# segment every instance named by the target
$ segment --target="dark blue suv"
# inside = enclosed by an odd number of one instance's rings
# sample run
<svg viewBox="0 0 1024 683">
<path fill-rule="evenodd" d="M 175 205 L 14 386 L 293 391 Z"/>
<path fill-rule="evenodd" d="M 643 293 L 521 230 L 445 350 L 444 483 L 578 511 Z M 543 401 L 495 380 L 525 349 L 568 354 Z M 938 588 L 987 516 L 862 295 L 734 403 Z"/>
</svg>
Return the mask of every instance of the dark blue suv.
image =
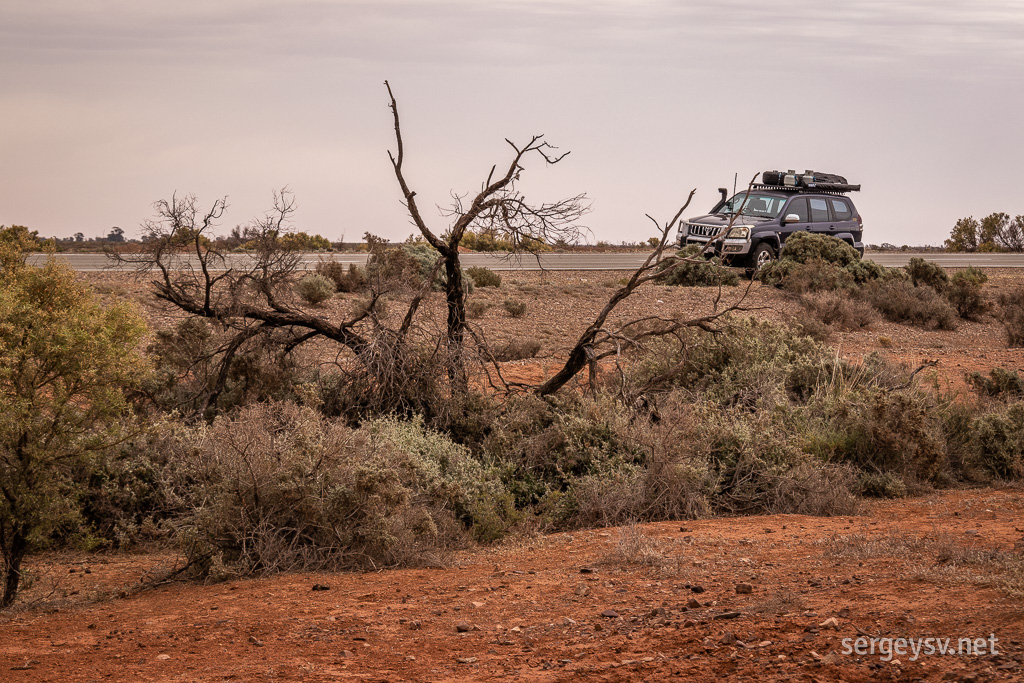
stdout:
<svg viewBox="0 0 1024 683">
<path fill-rule="evenodd" d="M 722 199 L 709 214 L 689 219 L 680 223 L 678 240 L 680 247 L 692 244 L 700 245 L 706 253 L 721 256 L 725 264 L 755 271 L 777 257 L 789 235 L 800 230 L 831 235 L 847 242 L 863 255 L 861 216 L 846 193 L 860 189 L 860 185 L 850 185 L 840 176 L 819 174 L 809 171 L 801 174 L 770 171 L 763 174 L 764 183 L 752 185 L 749 191 L 743 191 L 728 199 L 725 188 L 720 189 Z"/>
</svg>

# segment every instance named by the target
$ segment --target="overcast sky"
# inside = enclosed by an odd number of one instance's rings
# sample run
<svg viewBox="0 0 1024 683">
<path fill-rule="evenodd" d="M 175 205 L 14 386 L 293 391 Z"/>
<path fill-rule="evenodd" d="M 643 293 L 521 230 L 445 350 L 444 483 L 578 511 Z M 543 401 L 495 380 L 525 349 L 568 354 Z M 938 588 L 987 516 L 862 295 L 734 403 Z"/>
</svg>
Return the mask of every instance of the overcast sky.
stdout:
<svg viewBox="0 0 1024 683">
<path fill-rule="evenodd" d="M 716 201 L 717 189 L 767 169 L 812 169 L 844 175 L 865 189 L 853 197 L 864 218 L 866 243 L 940 244 L 958 217 L 1002 211 L 1024 215 L 1024 0 L 856 0 L 777 3 L 729 0 L 702 3 L 664 0 L 381 0 L 362 2 L 342 0 L 0 0 L 0 224 L 24 224 L 44 235 L 104 234 L 117 225 L 134 237 L 157 199 L 191 192 L 205 205 L 226 194 L 230 206 L 221 230 L 247 222 L 270 206 L 274 189 L 289 186 L 298 200 L 295 228 L 355 242 L 367 231 L 399 240 L 412 232 L 386 154 L 395 145 L 383 80 L 390 79 L 402 113 L 408 180 L 439 230 L 446 223 L 434 206 L 478 188 L 492 165 L 508 163 L 506 137 L 521 142 L 538 132 L 571 155 L 553 168 L 530 161 L 521 188 L 537 202 L 586 191 L 594 207 L 585 220 L 595 240 L 636 241 L 654 234 L 644 214 L 669 218 L 692 187 L 699 190 L 688 216 L 703 213 Z"/>
</svg>

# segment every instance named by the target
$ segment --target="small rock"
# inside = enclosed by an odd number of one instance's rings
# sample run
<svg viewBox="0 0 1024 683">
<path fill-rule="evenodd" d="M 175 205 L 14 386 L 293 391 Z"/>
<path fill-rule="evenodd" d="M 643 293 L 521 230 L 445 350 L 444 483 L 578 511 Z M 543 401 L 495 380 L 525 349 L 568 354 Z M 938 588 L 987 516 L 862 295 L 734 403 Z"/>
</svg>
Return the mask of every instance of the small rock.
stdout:
<svg viewBox="0 0 1024 683">
<path fill-rule="evenodd" d="M 477 657 L 463 657 L 461 658 L 457 658 L 457 663 L 462 664 L 473 664 L 477 662 Z"/>
<path fill-rule="evenodd" d="M 342 657 L 347 658 L 355 656 L 353 655 L 355 654 L 351 651 L 347 650 L 344 650 L 340 653 Z"/>
<path fill-rule="evenodd" d="M 837 631 L 841 628 L 836 618 L 831 617 L 823 621 L 820 625 L 819 623 L 819 628 L 831 628 Z"/>
<path fill-rule="evenodd" d="M 455 626 L 457 632 L 462 633 L 468 632 L 472 630 L 472 626 L 467 622 L 463 621 L 459 621 Z"/>
<path fill-rule="evenodd" d="M 563 625 L 569 626 L 573 626 L 577 625 L 577 622 L 571 618 L 566 616 L 562 618 L 562 621 Z"/>
<path fill-rule="evenodd" d="M 611 618 L 618 618 L 620 615 L 614 610 L 609 609 L 602 612 L 601 615 L 602 617 Z"/>
<path fill-rule="evenodd" d="M 735 635 L 731 631 L 727 631 L 724 632 L 719 640 L 720 643 L 724 645 L 731 645 L 735 644 L 737 640 Z"/>
<path fill-rule="evenodd" d="M 521 633 L 521 629 L 519 626 L 515 626 L 510 629 L 510 632 L 515 633 Z"/>
<path fill-rule="evenodd" d="M 479 609 L 485 606 L 486 602 L 479 602 L 473 601 L 475 602 L 471 602 L 471 606 L 475 609 Z"/>
<path fill-rule="evenodd" d="M 157 660 L 165 661 L 171 659 L 171 656 L 167 654 L 161 654 L 156 657 Z"/>
<path fill-rule="evenodd" d="M 698 609 L 702 607 L 701 603 L 696 599 L 691 597 L 687 603 L 687 607 L 691 609 Z"/>
<path fill-rule="evenodd" d="M 682 626 L 682 627 L 686 628 L 690 628 L 696 626 L 697 622 L 693 620 L 688 619 L 683 621 Z"/>
<path fill-rule="evenodd" d="M 845 619 L 849 618 L 851 612 L 849 608 L 842 608 L 837 615 L 840 618 Z"/>
<path fill-rule="evenodd" d="M 587 566 L 580 568 L 580 574 L 592 574 L 597 573 L 596 568 Z"/>
<path fill-rule="evenodd" d="M 414 620 L 409 623 L 409 629 L 412 630 L 420 630 L 422 627 L 421 622 L 418 620 Z"/>
<path fill-rule="evenodd" d="M 649 615 L 651 617 L 663 617 L 667 615 L 667 611 L 663 607 L 659 607 L 652 610 Z"/>
<path fill-rule="evenodd" d="M 749 583 L 737 583 L 735 589 L 737 594 L 751 594 L 753 590 L 753 586 Z"/>
<path fill-rule="evenodd" d="M 263 643 L 254 636 L 249 636 L 248 641 L 249 642 L 257 647 L 262 647 Z"/>
<path fill-rule="evenodd" d="M 314 583 L 311 589 L 313 591 L 325 591 L 330 590 L 330 585 L 325 584 Z"/>
<path fill-rule="evenodd" d="M 694 585 L 690 586 L 690 591 L 696 594 L 704 593 L 705 592 L 705 588 L 699 585 Z"/>
<path fill-rule="evenodd" d="M 712 619 L 716 620 L 721 619 L 732 619 L 740 617 L 742 613 L 735 611 L 728 611 L 712 616 Z"/>
<path fill-rule="evenodd" d="M 758 643 L 757 646 L 758 648 L 762 648 L 770 646 L 772 643 L 772 641 L 765 640 Z"/>
<path fill-rule="evenodd" d="M 574 592 L 578 596 L 584 597 L 590 594 L 591 590 L 586 584 L 581 584 L 576 587 Z"/>
</svg>

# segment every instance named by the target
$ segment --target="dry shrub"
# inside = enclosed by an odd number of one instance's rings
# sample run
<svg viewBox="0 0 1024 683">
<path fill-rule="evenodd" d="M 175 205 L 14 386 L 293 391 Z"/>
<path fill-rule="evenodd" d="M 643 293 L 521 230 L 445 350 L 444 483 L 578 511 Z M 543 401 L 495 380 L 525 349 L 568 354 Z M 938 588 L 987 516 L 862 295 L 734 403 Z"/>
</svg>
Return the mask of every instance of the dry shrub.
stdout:
<svg viewBox="0 0 1024 683">
<path fill-rule="evenodd" d="M 467 302 L 466 309 L 467 317 L 475 319 L 485 315 L 483 314 L 493 306 L 490 302 L 474 299 Z"/>
<path fill-rule="evenodd" d="M 332 297 L 336 290 L 334 283 L 323 276 L 319 274 L 309 274 L 300 279 L 295 286 L 296 293 L 307 303 L 313 305 L 317 305 L 327 300 Z"/>
<path fill-rule="evenodd" d="M 506 343 L 504 346 L 494 351 L 493 356 L 499 362 L 506 362 L 532 358 L 536 357 L 541 348 L 541 343 L 534 339 L 530 339 L 514 338 Z"/>
<path fill-rule="evenodd" d="M 946 298 L 927 285 L 915 286 L 909 282 L 896 279 L 871 282 L 865 290 L 868 301 L 889 321 L 910 324 L 927 328 L 932 327 L 943 330 L 956 330 L 958 315 Z"/>
<path fill-rule="evenodd" d="M 960 317 L 969 320 L 976 320 L 988 310 L 988 305 L 981 295 L 981 287 L 987 280 L 985 273 L 972 267 L 955 273 L 944 291 L 947 298 L 957 311 Z"/>
<path fill-rule="evenodd" d="M 665 566 L 670 560 L 659 548 L 656 540 L 647 535 L 639 525 L 630 524 L 620 528 L 618 538 L 614 547 L 602 560 L 603 564 L 634 566 L 659 567 Z"/>
<path fill-rule="evenodd" d="M 440 564 L 450 548 L 466 545 L 469 527 L 499 532 L 504 528 L 503 489 L 466 450 L 416 421 L 380 420 L 356 431 L 291 403 L 249 406 L 232 419 L 223 418 L 185 433 L 176 443 L 172 473 L 178 491 L 191 510 L 178 536 L 198 573 L 261 574 L 283 571 Z"/>
<path fill-rule="evenodd" d="M 350 293 L 362 291 L 367 287 L 367 277 L 365 271 L 356 264 L 350 264 L 346 270 L 344 264 L 334 261 L 320 261 L 316 267 L 316 272 L 332 281 L 335 286 L 337 292 Z"/>
<path fill-rule="evenodd" d="M 513 299 L 507 299 L 503 302 L 503 306 L 510 316 L 514 318 L 520 318 L 524 316 L 527 309 L 527 305 L 524 301 Z"/>
<path fill-rule="evenodd" d="M 1008 346 L 1016 348 L 1024 346 L 1024 288 L 1019 288 L 1007 294 L 1000 295 L 998 302 L 1000 307 L 998 316 L 1005 328 Z"/>
<path fill-rule="evenodd" d="M 833 290 L 829 291 L 808 293 L 801 297 L 801 303 L 812 315 L 826 325 L 835 326 L 844 331 L 852 331 L 869 327 L 876 318 L 876 313 L 870 304 L 852 297 L 847 293 Z"/>
<path fill-rule="evenodd" d="M 788 589 L 780 589 L 772 592 L 768 595 L 758 601 L 751 607 L 751 611 L 758 614 L 780 615 L 800 611 L 806 609 L 806 604 L 803 598 L 798 594 Z"/>
<path fill-rule="evenodd" d="M 1017 371 L 1008 371 L 1001 368 L 992 368 L 987 377 L 978 372 L 969 373 L 967 380 L 973 391 L 982 396 L 1001 398 L 1017 398 L 1024 397 L 1024 381 Z"/>
<path fill-rule="evenodd" d="M 804 231 L 800 231 L 792 234 L 787 238 L 781 254 L 781 258 L 803 263 L 815 261 L 822 261 L 844 267 L 859 260 L 860 256 L 857 250 L 842 240 L 832 236 Z"/>
<path fill-rule="evenodd" d="M 500 287 L 502 283 L 502 278 L 500 274 L 485 267 L 471 267 L 466 270 L 466 274 L 473 282 L 476 287 L 484 288 L 485 287 Z"/>
</svg>

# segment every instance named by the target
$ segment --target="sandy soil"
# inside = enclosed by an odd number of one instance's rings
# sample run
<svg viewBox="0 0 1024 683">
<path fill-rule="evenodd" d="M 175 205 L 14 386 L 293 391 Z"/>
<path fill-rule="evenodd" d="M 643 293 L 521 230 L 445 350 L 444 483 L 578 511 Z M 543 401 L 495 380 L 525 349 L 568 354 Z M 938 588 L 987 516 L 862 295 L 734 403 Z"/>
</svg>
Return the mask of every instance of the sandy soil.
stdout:
<svg viewBox="0 0 1024 683">
<path fill-rule="evenodd" d="M 779 680 L 813 681 L 936 680 L 1024 680 L 1024 601 L 1006 592 L 1008 574 L 1000 559 L 1024 552 L 1024 490 L 983 490 L 942 492 L 924 498 L 874 504 L 860 516 L 825 518 L 784 515 L 666 523 L 538 537 L 456 555 L 448 567 L 344 574 L 297 574 L 204 585 L 172 584 L 112 599 L 110 593 L 171 562 L 169 556 L 68 556 L 33 558 L 30 569 L 40 577 L 24 596 L 40 603 L 0 617 L 0 679 L 11 682 L 132 680 L 159 681 L 272 680 L 470 681 Z M 995 636 L 996 656 L 896 656 L 844 654 L 844 639 L 883 637 L 987 638 Z M 58 602 L 46 597 L 55 576 L 76 593 Z M 1016 590 L 1024 590 L 1024 575 L 1016 576 Z"/>
</svg>

